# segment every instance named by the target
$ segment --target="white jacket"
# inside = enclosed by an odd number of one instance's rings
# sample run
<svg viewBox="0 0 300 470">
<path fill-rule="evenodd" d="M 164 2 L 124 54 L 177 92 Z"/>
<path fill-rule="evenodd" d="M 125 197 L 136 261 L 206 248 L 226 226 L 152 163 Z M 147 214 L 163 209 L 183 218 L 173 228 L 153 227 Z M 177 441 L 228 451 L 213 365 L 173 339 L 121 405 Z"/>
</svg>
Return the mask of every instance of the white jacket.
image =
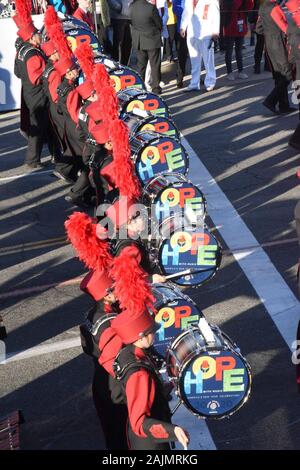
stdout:
<svg viewBox="0 0 300 470">
<path fill-rule="evenodd" d="M 188 37 L 195 37 L 199 39 L 212 36 L 213 34 L 219 35 L 220 27 L 220 13 L 219 0 L 199 0 L 193 12 L 193 0 L 185 0 L 184 10 L 183 11 L 181 21 L 180 28 L 187 32 L 186 33 Z"/>
</svg>

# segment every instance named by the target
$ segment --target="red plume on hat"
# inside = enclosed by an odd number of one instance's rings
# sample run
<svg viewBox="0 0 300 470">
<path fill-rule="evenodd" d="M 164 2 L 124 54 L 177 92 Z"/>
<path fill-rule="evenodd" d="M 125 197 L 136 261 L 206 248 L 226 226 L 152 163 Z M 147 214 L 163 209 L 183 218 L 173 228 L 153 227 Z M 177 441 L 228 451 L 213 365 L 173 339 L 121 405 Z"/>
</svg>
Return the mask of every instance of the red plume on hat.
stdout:
<svg viewBox="0 0 300 470">
<path fill-rule="evenodd" d="M 111 118 L 114 119 L 118 117 L 119 111 L 119 105 L 117 96 L 115 90 L 112 85 L 110 77 L 105 68 L 103 64 L 95 64 L 94 70 L 92 78 L 99 101 L 99 105 L 101 112 L 105 113 L 107 119 Z"/>
<path fill-rule="evenodd" d="M 55 10 L 56 9 L 52 6 L 48 6 L 45 13 L 44 18 L 44 23 L 46 31 L 48 35 L 50 30 L 54 25 L 58 23 L 60 24 L 61 23 L 57 13 Z"/>
<path fill-rule="evenodd" d="M 93 220 L 93 219 L 86 214 L 79 212 L 74 212 L 65 223 L 65 228 L 69 239 L 79 258 L 89 269 L 98 270 L 107 270 L 112 261 L 112 257 L 109 251 L 108 241 L 100 240 L 97 235 L 97 225 Z"/>
<path fill-rule="evenodd" d="M 116 93 L 114 89 L 111 85 L 105 85 L 97 91 L 95 81 L 94 83 L 98 98 L 99 104 L 101 110 L 105 115 L 107 119 L 117 119 L 119 114 L 119 104 L 118 99 Z"/>
<path fill-rule="evenodd" d="M 37 31 L 32 21 L 31 12 L 31 0 L 15 0 L 16 8 L 16 14 L 13 18 L 19 30 L 17 34 L 24 41 L 29 40 L 33 34 Z"/>
<path fill-rule="evenodd" d="M 46 12 L 51 9 L 47 17 L 47 22 L 48 26 L 46 26 L 47 34 L 52 42 L 53 42 L 58 51 L 60 56 L 68 57 L 69 59 L 72 55 L 72 52 L 70 48 L 66 37 L 63 28 L 62 24 L 57 15 L 56 16 L 54 14 L 52 9 L 54 9 L 52 6 L 48 7 Z M 57 20 L 52 24 L 50 24 L 51 17 L 54 21 L 55 16 Z M 45 18 L 46 19 L 46 14 Z"/>
<path fill-rule="evenodd" d="M 93 78 L 92 76 L 95 85 L 99 90 L 100 91 L 104 85 L 109 85 L 111 80 L 109 75 L 104 65 L 100 63 L 96 63 L 98 64 L 95 64 L 93 74 Z"/>
<path fill-rule="evenodd" d="M 150 284 L 147 279 L 147 273 L 140 267 L 141 258 L 141 254 L 139 250 L 136 246 L 132 245 L 123 249 L 119 255 L 112 260 L 112 266 L 110 270 L 110 275 L 114 280 L 114 291 L 122 309 L 128 309 L 132 315 L 138 314 L 149 308 L 154 311 L 154 305 L 155 299 L 152 293 Z"/>
<path fill-rule="evenodd" d="M 120 191 L 120 195 L 128 197 L 130 199 L 139 199 L 141 192 L 139 181 L 135 174 L 134 167 L 131 157 L 131 149 L 129 143 L 129 133 L 128 128 L 124 122 L 119 119 L 116 119 L 110 122 L 110 126 L 109 133 L 113 148 L 113 159 L 114 177 L 116 185 Z"/>
<path fill-rule="evenodd" d="M 86 42 L 82 42 L 75 50 L 74 52 L 76 57 L 77 57 L 80 67 L 83 72 L 85 76 L 85 78 L 91 79 L 93 74 L 94 66 L 94 55 L 92 47 Z"/>
<path fill-rule="evenodd" d="M 24 26 L 32 23 L 31 10 L 31 0 L 15 0 L 16 12 L 16 17 L 15 22 L 20 29 L 20 26 Z"/>
</svg>

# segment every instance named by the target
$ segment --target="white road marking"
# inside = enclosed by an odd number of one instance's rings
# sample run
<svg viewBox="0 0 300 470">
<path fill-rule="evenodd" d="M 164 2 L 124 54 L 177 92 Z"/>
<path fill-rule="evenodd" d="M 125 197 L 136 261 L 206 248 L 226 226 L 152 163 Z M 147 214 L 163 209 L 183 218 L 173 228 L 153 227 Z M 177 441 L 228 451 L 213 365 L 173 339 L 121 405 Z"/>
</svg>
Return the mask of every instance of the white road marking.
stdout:
<svg viewBox="0 0 300 470">
<path fill-rule="evenodd" d="M 22 360 L 42 355 L 64 350 L 79 347 L 81 346 L 80 337 L 76 337 L 71 339 L 53 342 L 48 344 L 43 345 L 39 345 L 35 347 L 30 348 L 26 350 L 7 354 L 4 360 L 0 361 L 0 365 L 3 365 Z"/>
<path fill-rule="evenodd" d="M 260 247 L 258 242 L 252 233 L 233 206 L 184 137 L 182 142 L 190 157 L 190 173 L 193 177 L 193 183 L 198 184 L 203 191 L 208 203 L 208 213 L 228 247 L 254 289 L 290 350 L 295 339 L 298 322 L 300 318 L 300 303 L 277 270 L 264 250 Z M 254 248 L 241 252 L 234 252 L 242 246 L 249 246 Z"/>
<path fill-rule="evenodd" d="M 0 183 L 4 182 L 18 179 L 26 177 L 37 176 L 44 174 L 52 173 L 53 171 L 54 170 L 49 170 L 41 171 L 37 170 L 39 171 L 35 171 L 27 173 L 23 173 L 23 174 L 6 177 L 0 177 Z"/>
</svg>

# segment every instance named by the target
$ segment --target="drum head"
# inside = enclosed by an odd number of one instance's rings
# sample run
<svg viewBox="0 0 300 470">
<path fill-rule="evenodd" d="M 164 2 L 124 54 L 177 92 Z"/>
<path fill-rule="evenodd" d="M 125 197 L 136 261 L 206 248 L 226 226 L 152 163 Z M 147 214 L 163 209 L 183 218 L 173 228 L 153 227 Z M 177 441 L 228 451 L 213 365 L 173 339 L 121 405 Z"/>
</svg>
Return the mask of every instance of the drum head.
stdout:
<svg viewBox="0 0 300 470">
<path fill-rule="evenodd" d="M 162 135 L 151 132 L 141 132 L 134 137 L 131 141 L 138 141 L 142 139 L 141 145 L 135 158 L 135 167 L 137 175 L 144 186 L 151 178 L 162 173 L 174 172 L 186 175 L 188 171 L 188 156 L 184 148 L 178 140 Z"/>
<path fill-rule="evenodd" d="M 159 224 L 166 218 L 179 215 L 185 218 L 186 221 L 190 224 L 199 225 L 199 224 L 203 225 L 203 221 L 206 213 L 206 201 L 203 194 L 200 189 L 188 181 L 182 181 L 178 180 L 161 190 L 153 202 L 151 217 L 153 216 Z"/>
<path fill-rule="evenodd" d="M 208 350 L 202 353 L 196 354 L 186 362 L 181 371 L 179 381 L 179 394 L 185 405 L 191 412 L 199 417 L 220 419 L 224 417 L 232 414 L 236 411 L 245 403 L 249 396 L 251 383 L 251 374 L 249 366 L 246 360 L 239 354 L 233 350 Z"/>
<path fill-rule="evenodd" d="M 153 291 L 156 298 L 162 293 L 165 301 L 161 301 L 161 297 L 155 305 L 157 312 L 154 320 L 161 325 L 159 330 L 155 334 L 154 346 L 158 353 L 165 358 L 169 347 L 174 338 L 188 328 L 191 323 L 197 323 L 202 314 L 192 300 L 186 296 L 178 295 L 171 288 L 159 289 L 158 293 L 154 287 Z M 170 299 L 165 300 L 168 295 Z"/>
<path fill-rule="evenodd" d="M 216 239 L 207 228 L 185 226 L 184 229 L 177 228 L 172 231 L 169 237 L 164 239 L 161 243 L 158 254 L 158 260 L 161 271 L 165 275 L 169 275 L 179 273 L 191 268 L 192 273 L 183 277 L 171 279 L 177 284 L 184 286 L 188 285 L 193 286 L 200 285 L 212 278 L 215 274 L 219 267 L 221 262 L 221 251 L 220 246 Z"/>
<path fill-rule="evenodd" d="M 114 85 L 116 92 L 126 89 L 130 87 L 135 88 L 139 90 L 145 90 L 145 86 L 143 81 L 139 74 L 131 68 L 120 65 L 116 70 L 109 71 L 110 77 L 114 83 Z"/>
</svg>

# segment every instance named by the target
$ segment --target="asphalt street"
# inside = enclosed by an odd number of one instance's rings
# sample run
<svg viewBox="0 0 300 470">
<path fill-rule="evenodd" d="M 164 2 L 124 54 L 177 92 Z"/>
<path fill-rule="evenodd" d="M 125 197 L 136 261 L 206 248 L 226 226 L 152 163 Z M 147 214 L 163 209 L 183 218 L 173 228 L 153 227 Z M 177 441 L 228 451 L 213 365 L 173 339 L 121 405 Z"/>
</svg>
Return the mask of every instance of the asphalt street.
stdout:
<svg viewBox="0 0 300 470">
<path fill-rule="evenodd" d="M 0 261 L 1 275 L 0 295 L 1 313 L 9 335 L 5 341 L 7 355 L 43 346 L 42 350 L 37 349 L 27 358 L 21 357 L 0 366 L 0 416 L 21 408 L 26 420 L 21 429 L 21 445 L 23 449 L 104 449 L 103 438 L 91 397 L 92 364 L 78 346 L 78 326 L 92 302 L 79 291 L 78 282 L 60 284 L 84 273 L 83 265 L 76 259 L 70 246 L 65 244 L 63 223 L 74 210 L 64 199 L 69 187 L 51 175 L 51 165 L 44 171 L 17 178 L 24 173 L 23 162 L 27 142 L 19 135 L 19 115 L 17 111 L 0 115 Z M 248 79 L 228 82 L 225 76 L 224 55 L 216 53 L 218 80 L 214 92 L 187 93 L 175 87 L 173 65 L 163 67 L 165 85 L 163 95 L 178 127 L 194 151 L 191 179 L 197 176 L 197 157 L 202 162 L 212 177 L 207 187 L 201 187 L 204 194 L 209 193 L 212 185 L 218 186 L 269 257 L 273 269 L 281 275 L 283 289 L 296 295 L 296 266 L 298 251 L 293 214 L 296 203 L 299 199 L 299 181 L 296 176 L 300 156 L 286 144 L 298 121 L 298 112 L 285 116 L 274 116 L 260 104 L 272 86 L 271 74 L 252 75 L 253 47 L 245 50 L 245 70 L 249 75 Z M 300 449 L 300 406 L 290 348 L 268 313 L 265 301 L 231 252 L 230 239 L 223 239 L 221 227 L 216 225 L 215 232 L 225 250 L 220 271 L 208 284 L 187 291 L 212 323 L 219 325 L 236 342 L 251 365 L 253 384 L 251 397 L 242 409 L 228 419 L 207 423 L 212 442 L 208 444 L 193 420 L 193 448 L 236 449 Z M 283 330 L 292 321 L 288 307 L 283 322 Z M 299 304 L 295 302 L 294 312 L 300 317 Z M 214 213 L 218 210 L 218 201 L 213 201 Z M 42 161 L 50 161 L 46 150 Z M 208 196 L 208 214 L 210 214 L 210 200 Z"/>
</svg>

